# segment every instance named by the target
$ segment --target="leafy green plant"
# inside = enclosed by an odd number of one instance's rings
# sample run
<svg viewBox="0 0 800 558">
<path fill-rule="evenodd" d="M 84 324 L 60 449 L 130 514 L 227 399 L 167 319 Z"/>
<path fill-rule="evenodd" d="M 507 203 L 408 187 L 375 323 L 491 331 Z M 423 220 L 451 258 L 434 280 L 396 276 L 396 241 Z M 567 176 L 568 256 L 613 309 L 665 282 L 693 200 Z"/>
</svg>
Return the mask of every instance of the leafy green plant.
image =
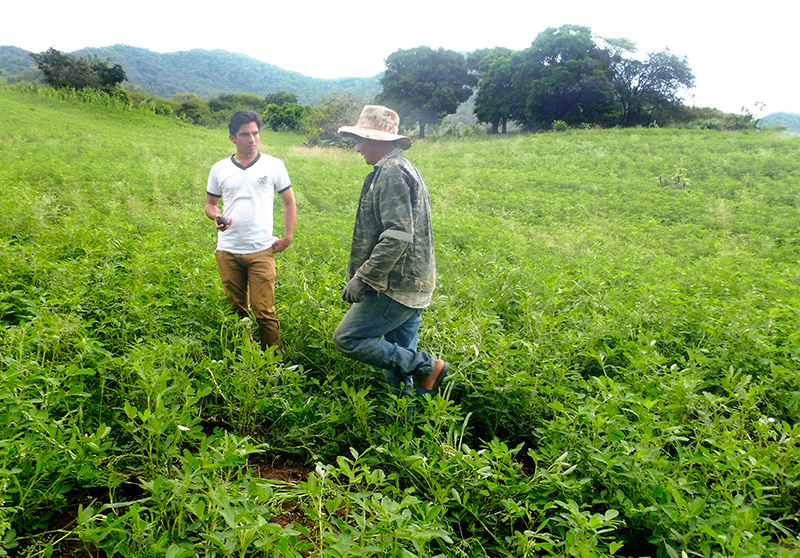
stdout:
<svg viewBox="0 0 800 558">
<path fill-rule="evenodd" d="M 132 373 L 127 383 L 123 380 L 120 386 L 121 404 L 123 414 L 119 416 L 119 424 L 129 435 L 131 452 L 125 456 L 140 462 L 148 476 L 167 470 L 185 441 L 202 440 L 201 421 L 202 400 L 212 392 L 208 385 L 197 387 L 186 376 L 176 375 L 172 369 L 160 366 L 154 357 L 166 347 L 155 344 L 152 355 L 135 356 L 131 359 L 130 368 L 122 370 Z"/>
<path fill-rule="evenodd" d="M 233 330 L 230 341 L 236 341 L 231 349 L 227 347 L 231 344 L 223 339 L 223 359 L 213 359 L 208 363 L 207 370 L 214 389 L 213 393 L 219 397 L 224 403 L 218 406 L 218 417 L 233 428 L 240 435 L 252 434 L 257 430 L 261 417 L 261 408 L 264 398 L 269 397 L 275 386 L 281 379 L 284 369 L 280 355 L 276 353 L 274 348 L 266 352 L 261 351 L 258 345 L 252 338 L 250 319 L 239 320 Z"/>
<path fill-rule="evenodd" d="M 287 496 L 270 484 L 257 481 L 246 475 L 247 457 L 264 450 L 248 440 L 225 434 L 204 439 L 196 453 L 185 450 L 174 462 L 181 469 L 168 471 L 142 483 L 145 496 L 133 501 L 82 508 L 78 516 L 79 526 L 77 530 L 84 541 L 94 544 L 110 556 L 161 556 L 165 552 L 171 556 L 248 556 L 254 547 L 264 551 L 277 550 L 280 556 L 300 556 L 303 543 L 297 540 L 298 531 L 290 527 L 284 528 L 268 520 L 282 512 L 280 504 Z"/>
<path fill-rule="evenodd" d="M 667 178 L 660 176 L 658 178 L 659 185 L 665 188 L 682 189 L 690 188 L 690 183 L 686 177 L 687 173 L 686 169 L 682 167 L 676 167 L 674 173 L 671 177 Z"/>
<path fill-rule="evenodd" d="M 555 132 L 562 132 L 566 131 L 570 129 L 570 127 L 568 123 L 562 120 L 554 120 L 552 124 L 552 130 Z"/>
</svg>

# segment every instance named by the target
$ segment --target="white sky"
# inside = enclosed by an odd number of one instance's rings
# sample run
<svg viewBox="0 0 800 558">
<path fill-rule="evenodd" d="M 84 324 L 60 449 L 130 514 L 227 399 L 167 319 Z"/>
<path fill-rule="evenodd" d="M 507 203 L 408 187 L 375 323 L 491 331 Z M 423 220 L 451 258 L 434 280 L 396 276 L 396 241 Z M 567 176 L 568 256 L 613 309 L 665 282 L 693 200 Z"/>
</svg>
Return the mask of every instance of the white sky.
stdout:
<svg viewBox="0 0 800 558">
<path fill-rule="evenodd" d="M 680 0 L 645 2 L 638 0 L 535 2 L 528 0 L 491 0 L 482 3 L 435 0 L 368 1 L 294 0 L 208 4 L 204 2 L 179 0 L 141 0 L 117 4 L 104 0 L 31 0 L 6 2 L 0 14 L 0 45 L 12 45 L 38 53 L 51 47 L 66 52 L 121 43 L 158 52 L 170 52 L 194 49 L 220 49 L 241 53 L 285 69 L 320 78 L 374 76 L 385 69 L 384 59 L 394 51 L 423 45 L 465 51 L 498 46 L 519 50 L 526 48 L 545 28 L 571 24 L 590 27 L 593 33 L 604 37 L 627 37 L 638 45 L 641 55 L 669 48 L 674 55 L 686 56 L 696 78 L 696 88 L 686 96 L 687 103 L 736 113 L 746 106 L 756 117 L 779 111 L 800 113 L 800 74 L 795 67 L 800 51 L 796 28 L 800 17 L 800 3 L 793 0 L 764 0 L 746 4 L 716 0 Z M 766 104 L 759 114 L 756 103 Z"/>
</svg>

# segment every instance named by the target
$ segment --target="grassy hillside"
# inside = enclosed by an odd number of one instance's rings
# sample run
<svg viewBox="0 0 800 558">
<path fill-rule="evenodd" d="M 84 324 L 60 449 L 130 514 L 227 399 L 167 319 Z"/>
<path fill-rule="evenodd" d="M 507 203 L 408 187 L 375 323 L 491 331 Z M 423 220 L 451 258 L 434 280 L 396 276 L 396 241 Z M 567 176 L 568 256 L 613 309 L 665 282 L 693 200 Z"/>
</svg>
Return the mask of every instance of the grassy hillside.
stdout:
<svg viewBox="0 0 800 558">
<path fill-rule="evenodd" d="M 350 94 L 369 99 L 381 90 L 378 76 L 371 78 L 349 78 L 325 79 L 310 77 L 260 61 L 242 54 L 219 50 L 206 50 L 198 49 L 168 53 L 161 53 L 120 44 L 107 47 L 86 48 L 75 52 L 75 56 L 97 56 L 122 65 L 126 72 L 128 79 L 125 85 L 138 87 L 146 93 L 163 97 L 171 97 L 178 92 L 190 92 L 205 98 L 226 93 L 254 93 L 262 97 L 269 93 L 283 90 L 296 94 L 302 104 L 318 103 L 333 93 Z M 26 51 L 15 47 L 0 47 L 0 68 L 11 83 L 16 80 L 15 76 L 29 75 L 30 71 L 23 73 L 26 68 L 35 67 L 35 63 Z"/>
<path fill-rule="evenodd" d="M 770 135 L 648 129 L 568 132 L 512 137 L 417 142 L 408 153 L 428 180 L 434 215 L 439 286 L 423 322 L 420 345 L 453 362 L 455 373 L 442 397 L 420 403 L 415 426 L 382 424 L 387 405 L 401 416 L 406 402 L 387 395 L 379 372 L 338 355 L 330 337 L 346 309 L 340 298 L 359 187 L 367 168 L 357 153 L 303 148 L 299 136 L 262 132 L 262 147 L 285 160 L 298 198 L 299 220 L 294 244 L 278 260 L 278 309 L 285 345 L 282 357 L 258 352 L 224 300 L 213 260 L 214 230 L 202 212 L 208 168 L 232 150 L 225 131 L 201 129 L 152 115 L 0 89 L 0 112 L 9 118 L 0 131 L 0 245 L 0 484 L 0 548 L 22 555 L 96 556 L 334 556 L 800 556 L 800 139 Z"/>
</svg>

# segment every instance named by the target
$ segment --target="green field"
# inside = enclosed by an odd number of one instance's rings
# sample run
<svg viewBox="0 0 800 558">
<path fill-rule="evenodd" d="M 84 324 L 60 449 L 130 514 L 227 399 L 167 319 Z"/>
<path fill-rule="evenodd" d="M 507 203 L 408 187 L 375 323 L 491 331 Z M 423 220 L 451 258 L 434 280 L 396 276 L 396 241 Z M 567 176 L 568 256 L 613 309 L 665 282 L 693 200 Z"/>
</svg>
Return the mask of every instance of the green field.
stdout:
<svg viewBox="0 0 800 558">
<path fill-rule="evenodd" d="M 210 164 L 233 152 L 226 131 L 199 128 L 96 97 L 0 88 L 0 420 L 0 556 L 253 557 L 605 557 L 800 557 L 800 139 L 769 134 L 649 129 L 577 130 L 558 133 L 420 141 L 407 153 L 426 177 L 432 200 L 439 285 L 423 321 L 419 344 L 451 362 L 455 373 L 441 396 L 421 403 L 415 425 L 384 426 L 387 405 L 401 415 L 407 402 L 388 395 L 380 372 L 344 358 L 332 346 L 332 332 L 347 309 L 340 296 L 358 195 L 367 168 L 357 152 L 304 148 L 302 136 L 262 132 L 262 150 L 284 159 L 293 182 L 299 213 L 295 242 L 279 257 L 277 295 L 284 354 L 261 354 L 224 299 L 213 256 L 216 233 L 202 212 Z"/>
</svg>

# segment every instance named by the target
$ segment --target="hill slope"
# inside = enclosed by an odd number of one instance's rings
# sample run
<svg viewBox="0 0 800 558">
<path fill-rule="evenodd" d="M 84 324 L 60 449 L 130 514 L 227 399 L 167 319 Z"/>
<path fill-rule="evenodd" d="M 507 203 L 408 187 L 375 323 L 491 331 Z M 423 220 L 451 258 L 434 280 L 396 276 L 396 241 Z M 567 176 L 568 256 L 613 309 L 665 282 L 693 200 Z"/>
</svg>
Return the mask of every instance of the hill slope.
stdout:
<svg viewBox="0 0 800 558">
<path fill-rule="evenodd" d="M 31 56 L 29 51 L 13 46 L 0 46 L 0 71 L 6 76 L 20 73 L 29 68 L 36 65 Z"/>
<path fill-rule="evenodd" d="M 310 77 L 265 63 L 245 55 L 221 50 L 204 50 L 198 49 L 168 53 L 158 53 L 146 49 L 117 44 L 107 47 L 81 49 L 73 53 L 78 56 L 93 55 L 121 64 L 127 73 L 128 79 L 126 86 L 136 86 L 147 93 L 168 98 L 179 92 L 191 92 L 205 98 L 223 93 L 246 92 L 264 96 L 269 93 L 282 90 L 295 93 L 303 104 L 313 103 L 335 92 L 351 94 L 368 99 L 381 90 L 379 77 L 324 79 Z M 28 51 L 12 46 L 2 46 L 0 50 L 0 71 L 12 82 L 22 75 L 28 76 L 35 65 Z"/>
<path fill-rule="evenodd" d="M 227 134 L 156 115 L 39 88 L 34 95 L 0 87 L 0 213 L 0 439 L 3 445 L 0 553 L 23 556 L 52 544 L 54 556 L 78 556 L 63 547 L 77 542 L 90 554 L 161 558 L 212 554 L 212 543 L 235 555 L 330 556 L 330 549 L 354 549 L 349 555 L 441 556 L 679 556 L 682 548 L 698 548 L 706 555 L 796 557 L 800 467 L 800 221 L 800 139 L 769 134 L 657 129 L 578 130 L 560 133 L 416 142 L 409 153 L 428 183 L 436 237 L 437 291 L 420 330 L 420 346 L 451 359 L 453 374 L 441 396 L 417 401 L 414 424 L 383 425 L 390 403 L 404 418 L 405 400 L 390 400 L 381 371 L 352 362 L 334 349 L 331 336 L 348 307 L 340 300 L 359 190 L 368 167 L 356 152 L 303 148 L 300 136 L 263 131 L 262 148 L 286 161 L 300 214 L 295 242 L 278 257 L 277 304 L 283 334 L 282 355 L 264 354 L 250 344 L 249 324 L 229 310 L 213 258 L 216 232 L 202 211 L 209 166 L 232 152 Z M 307 463 L 309 475 L 272 483 L 261 464 Z"/>
<path fill-rule="evenodd" d="M 773 113 L 761 119 L 760 124 L 763 126 L 776 126 L 783 127 L 786 134 L 793 135 L 800 135 L 800 114 L 781 112 Z"/>
</svg>

